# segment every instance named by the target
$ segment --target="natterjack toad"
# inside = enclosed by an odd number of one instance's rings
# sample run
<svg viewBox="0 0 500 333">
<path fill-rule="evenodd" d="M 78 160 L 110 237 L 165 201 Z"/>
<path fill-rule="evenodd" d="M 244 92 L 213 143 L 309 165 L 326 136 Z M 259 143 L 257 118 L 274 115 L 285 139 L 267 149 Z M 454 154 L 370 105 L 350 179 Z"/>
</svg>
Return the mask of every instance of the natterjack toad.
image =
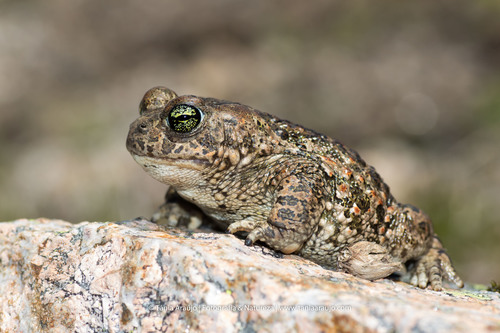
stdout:
<svg viewBox="0 0 500 333">
<path fill-rule="evenodd" d="M 156 87 L 147 92 L 140 104 L 140 117 L 131 124 L 127 140 L 127 148 L 137 162 L 154 178 L 171 186 L 180 197 L 197 206 L 210 218 L 225 226 L 230 233 L 247 232 L 245 244 L 250 245 L 258 240 L 285 254 L 296 254 L 331 269 L 344 271 L 366 279 L 382 278 L 402 269 L 404 264 L 414 263 L 410 283 L 424 288 L 429 284 L 433 290 L 442 290 L 442 278 L 448 278 L 460 287 L 464 286 L 442 245 L 434 233 L 430 219 L 425 213 L 415 207 L 397 202 L 373 167 L 366 164 L 357 153 L 334 139 L 238 103 L 215 99 L 192 96 L 179 96 L 168 88 Z"/>
</svg>

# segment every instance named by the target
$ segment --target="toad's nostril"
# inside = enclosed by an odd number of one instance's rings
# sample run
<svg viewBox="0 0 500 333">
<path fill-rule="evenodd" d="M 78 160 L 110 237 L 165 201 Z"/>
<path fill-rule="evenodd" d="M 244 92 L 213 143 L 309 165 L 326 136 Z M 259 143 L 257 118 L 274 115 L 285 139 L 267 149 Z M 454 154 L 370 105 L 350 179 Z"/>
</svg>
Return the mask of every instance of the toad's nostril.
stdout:
<svg viewBox="0 0 500 333">
<path fill-rule="evenodd" d="M 149 126 L 145 123 L 141 123 L 140 125 L 139 123 L 138 129 L 143 133 L 147 131 L 148 127 Z"/>
</svg>

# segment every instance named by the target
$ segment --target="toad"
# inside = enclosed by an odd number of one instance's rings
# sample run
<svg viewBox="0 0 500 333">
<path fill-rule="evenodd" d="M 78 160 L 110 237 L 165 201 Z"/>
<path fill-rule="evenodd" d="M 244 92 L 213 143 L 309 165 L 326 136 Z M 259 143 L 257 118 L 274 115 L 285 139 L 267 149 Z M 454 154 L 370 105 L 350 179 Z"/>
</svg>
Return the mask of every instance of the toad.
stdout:
<svg viewBox="0 0 500 333">
<path fill-rule="evenodd" d="M 444 277 L 461 288 L 463 284 L 442 244 L 434 232 L 430 218 L 421 210 L 411 205 L 398 203 L 374 168 L 370 166 L 353 150 L 334 139 L 242 104 L 223 100 L 186 95 L 180 97 L 172 90 L 162 87 L 155 87 L 146 92 L 139 106 L 140 117 L 131 124 L 126 144 L 135 161 L 150 175 L 161 182 L 170 185 L 163 215 L 172 214 L 178 205 L 188 202 L 195 205 L 207 216 L 233 234 L 238 232 L 245 236 L 245 244 L 249 246 L 259 241 L 284 254 L 296 254 L 329 269 L 344 271 L 359 277 L 371 280 L 383 278 L 410 266 L 410 282 L 416 286 L 441 290 Z"/>
</svg>

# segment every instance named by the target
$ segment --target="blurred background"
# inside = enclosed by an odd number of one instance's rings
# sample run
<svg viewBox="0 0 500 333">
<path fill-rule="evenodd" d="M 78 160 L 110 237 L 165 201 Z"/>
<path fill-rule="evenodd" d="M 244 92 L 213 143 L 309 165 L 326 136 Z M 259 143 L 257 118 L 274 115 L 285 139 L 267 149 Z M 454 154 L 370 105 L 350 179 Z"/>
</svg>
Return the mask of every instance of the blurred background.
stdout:
<svg viewBox="0 0 500 333">
<path fill-rule="evenodd" d="M 60 218 L 71 222 L 121 220 L 150 215 L 161 204 L 166 187 L 149 177 L 130 157 L 124 146 L 129 124 L 138 116 L 138 104 L 146 89 L 163 84 L 181 94 L 193 94 L 237 101 L 335 137 L 358 151 L 368 163 L 375 166 L 400 201 L 413 203 L 427 211 L 463 278 L 468 281 L 486 283 L 500 279 L 500 182 L 500 2 L 495 0 L 419 1 L 274 1 L 200 0 L 166 1 L 161 0 L 106 2 L 93 0 L 67 1 L 59 0 L 33 1 L 0 0 L 0 221 L 39 217 Z"/>
</svg>

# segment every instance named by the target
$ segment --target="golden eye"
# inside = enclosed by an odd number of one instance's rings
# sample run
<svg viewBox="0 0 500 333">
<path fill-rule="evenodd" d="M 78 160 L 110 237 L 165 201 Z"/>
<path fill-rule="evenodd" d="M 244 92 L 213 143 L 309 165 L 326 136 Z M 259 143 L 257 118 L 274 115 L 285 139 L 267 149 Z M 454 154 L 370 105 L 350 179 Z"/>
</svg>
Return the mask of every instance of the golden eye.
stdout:
<svg viewBox="0 0 500 333">
<path fill-rule="evenodd" d="M 174 131 L 180 133 L 188 133 L 194 130 L 201 122 L 203 115 L 201 111 L 193 106 L 184 104 L 181 104 L 174 107 L 170 112 L 167 117 L 167 125 Z"/>
</svg>

